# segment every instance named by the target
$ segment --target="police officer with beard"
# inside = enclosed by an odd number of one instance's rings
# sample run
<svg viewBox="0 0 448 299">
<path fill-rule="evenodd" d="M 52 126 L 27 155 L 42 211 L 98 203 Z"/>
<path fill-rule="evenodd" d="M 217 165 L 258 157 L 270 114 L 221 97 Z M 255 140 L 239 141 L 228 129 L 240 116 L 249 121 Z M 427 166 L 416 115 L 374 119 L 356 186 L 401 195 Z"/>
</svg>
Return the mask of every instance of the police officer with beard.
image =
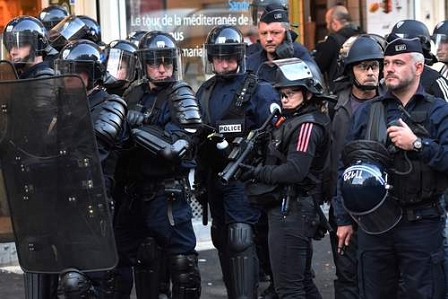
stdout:
<svg viewBox="0 0 448 299">
<path fill-rule="evenodd" d="M 255 166 L 243 165 L 245 170 L 240 180 L 253 180 L 248 184 L 262 184 L 274 186 L 268 203 L 268 194 L 259 197 L 259 203 L 266 205 L 269 229 L 268 240 L 271 264 L 275 288 L 279 298 L 322 298 L 312 279 L 312 240 L 318 230 L 320 219 L 317 200 L 321 189 L 322 179 L 330 149 L 330 120 L 324 99 L 324 89 L 320 79 L 322 75 L 312 72 L 318 68 L 311 68 L 303 61 L 295 58 L 272 61 L 277 70 L 275 86 L 281 93 L 283 114 L 276 123 L 267 147 L 267 151 L 261 162 Z"/>
<path fill-rule="evenodd" d="M 124 169 L 119 169 L 125 183 L 125 191 L 115 221 L 115 233 L 120 258 L 118 270 L 122 278 L 117 291 L 118 298 L 129 298 L 132 289 L 133 277 L 135 282 L 137 298 L 159 298 L 160 276 L 159 271 L 163 271 L 167 265 L 172 286 L 171 297 L 195 299 L 200 298 L 201 286 L 197 252 L 195 251 L 196 239 L 191 221 L 192 213 L 189 202 L 190 194 L 188 175 L 194 164 L 194 146 L 193 135 L 202 123 L 196 98 L 191 88 L 182 80 L 181 53 L 174 39 L 170 34 L 158 31 L 151 31 L 144 35 L 140 41 L 137 53 L 142 69 L 142 78 L 131 85 L 124 95 L 130 108 L 127 117 L 134 146 L 124 154 L 120 163 Z"/>
<path fill-rule="evenodd" d="M 221 134 L 229 144 L 238 136 L 243 137 L 252 129 L 259 128 L 269 114 L 269 104 L 278 101 L 278 94 L 269 84 L 258 82 L 255 76 L 246 73 L 245 54 L 245 43 L 241 33 L 235 26 L 223 25 L 212 29 L 208 35 L 204 44 L 205 73 L 216 75 L 200 86 L 197 94 L 206 124 L 214 128 L 217 134 Z M 224 280 L 229 298 L 256 298 L 256 291 L 258 283 L 258 261 L 253 238 L 254 234 L 254 225 L 258 221 L 259 211 L 251 206 L 245 193 L 244 183 L 233 181 L 226 185 L 221 182 L 218 173 L 223 170 L 227 162 L 227 151 L 219 149 L 218 140 L 207 140 L 199 150 L 199 165 L 196 175 L 196 181 L 208 191 L 207 197 L 213 221 L 211 230 L 212 244 L 217 248 Z"/>
<path fill-rule="evenodd" d="M 399 38 L 389 43 L 384 52 L 384 78 L 388 90 L 383 96 L 368 102 L 355 112 L 342 157 L 345 171 L 340 177 L 340 194 L 333 202 L 341 212 L 337 214 L 339 247 L 349 243 L 353 233 L 352 226 L 344 224 L 348 219 L 343 207 L 358 224 L 358 274 L 360 298 L 397 298 L 400 290 L 404 298 L 443 298 L 445 292 L 443 266 L 443 232 L 444 222 L 441 216 L 444 212 L 439 200 L 448 187 L 447 164 L 447 124 L 448 107 L 445 100 L 426 94 L 419 79 L 424 71 L 424 56 L 419 38 L 409 39 Z"/>
</svg>

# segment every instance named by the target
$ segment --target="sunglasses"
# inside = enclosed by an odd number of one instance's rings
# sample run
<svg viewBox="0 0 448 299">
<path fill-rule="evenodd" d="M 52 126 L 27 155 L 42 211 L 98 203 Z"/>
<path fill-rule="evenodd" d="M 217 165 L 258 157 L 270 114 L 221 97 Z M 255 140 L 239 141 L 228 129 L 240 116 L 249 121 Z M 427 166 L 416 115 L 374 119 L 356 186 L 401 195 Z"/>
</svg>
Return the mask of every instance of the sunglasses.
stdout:
<svg viewBox="0 0 448 299">
<path fill-rule="evenodd" d="M 356 68 L 363 71 L 369 71 L 367 70 L 372 69 L 374 71 L 378 70 L 380 66 L 380 63 L 377 61 L 373 61 L 371 62 L 363 62 L 359 64 L 355 65 L 355 69 Z"/>
</svg>

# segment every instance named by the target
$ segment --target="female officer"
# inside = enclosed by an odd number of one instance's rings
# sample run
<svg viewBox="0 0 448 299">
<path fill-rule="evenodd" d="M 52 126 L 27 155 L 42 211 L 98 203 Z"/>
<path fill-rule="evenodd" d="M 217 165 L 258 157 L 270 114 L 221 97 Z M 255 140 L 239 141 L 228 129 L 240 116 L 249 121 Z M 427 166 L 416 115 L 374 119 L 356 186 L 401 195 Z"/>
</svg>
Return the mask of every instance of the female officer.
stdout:
<svg viewBox="0 0 448 299">
<path fill-rule="evenodd" d="M 316 232 L 319 219 L 317 211 L 318 207 L 314 196 L 320 188 L 320 179 L 326 163 L 330 145 L 329 132 L 330 119 L 326 111 L 323 88 L 317 68 L 312 62 L 305 62 L 297 58 L 273 61 L 270 66 L 277 66 L 275 87 L 281 93 L 282 115 L 276 123 L 264 162 L 254 167 L 250 166 L 242 166 L 246 169 L 241 178 L 245 180 L 252 178 L 254 182 L 278 186 L 274 191 L 279 199 L 271 203 L 267 206 L 269 225 L 269 244 L 270 258 L 276 291 L 280 298 L 322 298 L 312 280 L 311 268 L 312 248 L 312 239 Z"/>
</svg>

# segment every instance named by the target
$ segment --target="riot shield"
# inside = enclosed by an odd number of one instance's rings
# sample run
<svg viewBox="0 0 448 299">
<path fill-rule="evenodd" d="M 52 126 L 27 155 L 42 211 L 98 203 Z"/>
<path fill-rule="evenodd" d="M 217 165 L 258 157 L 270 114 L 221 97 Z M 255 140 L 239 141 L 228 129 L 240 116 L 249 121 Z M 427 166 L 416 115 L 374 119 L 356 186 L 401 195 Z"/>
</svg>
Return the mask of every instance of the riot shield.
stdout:
<svg viewBox="0 0 448 299">
<path fill-rule="evenodd" d="M 51 78 L 27 80 L 0 81 L 0 91 L 6 86 L 13 91 L 8 97 L 1 97 L 2 114 L 0 118 L 6 118 L 5 126 L 0 129 L 4 134 L 0 141 L 0 156 L 20 266 L 27 272 L 58 273 L 67 268 L 76 268 L 85 272 L 111 269 L 117 264 L 117 257 L 108 202 L 106 196 L 103 176 L 84 85 L 78 76 L 61 76 Z"/>
<path fill-rule="evenodd" d="M 14 240 L 11 221 L 9 213 L 9 208 L 7 203 L 5 187 L 3 181 L 3 174 L 0 167 L 0 242 L 11 242 Z M 16 70 L 12 63 L 8 61 L 4 60 L 0 60 L 0 81 L 13 80 L 18 78 Z M 11 91 L 8 89 L 2 89 L 2 94 L 6 94 Z M 7 120 L 0 119 L 0 123 Z M 3 126 L 0 124 L 1 128 Z"/>
</svg>

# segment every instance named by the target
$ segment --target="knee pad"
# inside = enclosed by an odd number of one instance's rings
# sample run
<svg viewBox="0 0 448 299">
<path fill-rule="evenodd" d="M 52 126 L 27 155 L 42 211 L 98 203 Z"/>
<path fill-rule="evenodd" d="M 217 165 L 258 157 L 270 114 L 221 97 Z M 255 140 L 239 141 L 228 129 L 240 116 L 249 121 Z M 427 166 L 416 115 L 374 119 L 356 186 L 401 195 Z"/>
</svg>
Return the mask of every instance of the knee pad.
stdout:
<svg viewBox="0 0 448 299">
<path fill-rule="evenodd" d="M 138 249 L 137 256 L 138 263 L 143 266 L 152 266 L 156 261 L 157 265 L 160 261 L 161 255 L 161 249 L 154 238 L 152 237 L 147 237 L 147 238 L 143 240 Z"/>
<path fill-rule="evenodd" d="M 173 285 L 172 292 L 173 298 L 187 298 L 194 299 L 200 297 L 201 287 L 201 279 L 198 264 L 198 259 L 196 254 L 192 254 L 188 255 L 174 255 L 169 258 L 169 264 L 171 277 Z"/>
<path fill-rule="evenodd" d="M 252 226 L 250 224 L 242 223 L 233 223 L 228 226 L 228 240 L 229 244 L 228 244 L 230 252 L 242 252 L 249 248 L 249 247 L 254 246 L 254 234 Z"/>
<path fill-rule="evenodd" d="M 62 290 L 64 294 L 65 298 L 82 298 L 86 297 L 92 290 L 92 284 L 90 280 L 87 275 L 80 271 L 74 268 L 70 268 L 61 273 L 60 278 L 60 282 Z"/>
</svg>

